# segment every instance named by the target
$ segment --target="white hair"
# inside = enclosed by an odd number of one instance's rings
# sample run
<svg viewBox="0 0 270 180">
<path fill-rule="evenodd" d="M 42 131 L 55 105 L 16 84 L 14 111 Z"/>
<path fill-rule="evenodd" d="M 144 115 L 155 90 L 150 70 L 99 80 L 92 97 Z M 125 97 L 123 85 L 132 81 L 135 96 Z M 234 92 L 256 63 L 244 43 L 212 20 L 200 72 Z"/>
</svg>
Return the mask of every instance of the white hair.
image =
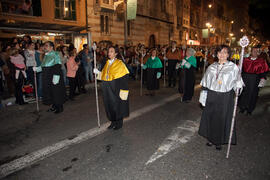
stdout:
<svg viewBox="0 0 270 180">
<path fill-rule="evenodd" d="M 196 52 L 193 48 L 189 48 L 188 47 L 187 52 L 188 50 L 192 57 L 193 56 L 194 56 Z"/>
</svg>

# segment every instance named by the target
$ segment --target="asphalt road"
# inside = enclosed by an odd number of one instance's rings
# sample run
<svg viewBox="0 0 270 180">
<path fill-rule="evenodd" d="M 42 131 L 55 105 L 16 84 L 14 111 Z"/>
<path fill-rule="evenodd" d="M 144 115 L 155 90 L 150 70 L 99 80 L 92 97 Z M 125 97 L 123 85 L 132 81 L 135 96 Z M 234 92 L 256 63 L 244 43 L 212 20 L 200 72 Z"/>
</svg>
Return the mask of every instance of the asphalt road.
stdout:
<svg viewBox="0 0 270 180">
<path fill-rule="evenodd" d="M 23 169 L 9 175 L 2 179 L 15 180 L 52 180 L 95 180 L 102 179 L 119 180 L 140 179 L 144 180 L 175 179 L 183 180 L 212 179 L 218 179 L 270 180 L 270 121 L 269 117 L 270 111 L 270 85 L 260 91 L 260 95 L 256 110 L 251 117 L 237 113 L 237 131 L 238 145 L 232 146 L 229 159 L 225 159 L 227 145 L 219 152 L 213 147 L 205 146 L 206 140 L 198 135 L 196 131 L 200 122 L 201 110 L 198 103 L 198 96 L 199 90 L 197 90 L 191 103 L 181 103 L 177 93 L 177 89 L 167 88 L 162 88 L 155 97 L 139 96 L 139 82 L 130 82 L 130 106 L 131 112 L 137 112 L 135 116 L 124 123 L 123 129 L 117 131 L 107 130 L 93 137 L 74 145 L 68 146 L 41 160 L 35 162 Z M 93 89 L 86 94 L 78 96 L 75 101 L 66 103 L 64 113 L 57 115 L 46 112 L 47 106 L 41 106 L 41 112 L 39 117 L 34 113 L 35 105 L 31 104 L 26 106 L 14 106 L 1 110 L 0 159 L 1 165 L 11 163 L 14 159 L 19 158 L 63 140 L 76 137 L 78 134 L 97 127 L 94 91 Z M 101 98 L 100 97 L 101 117 L 102 124 L 107 122 Z M 151 107 L 160 103 L 161 104 L 145 112 L 139 110 Z M 168 97 L 176 97 L 163 103 Z"/>
</svg>

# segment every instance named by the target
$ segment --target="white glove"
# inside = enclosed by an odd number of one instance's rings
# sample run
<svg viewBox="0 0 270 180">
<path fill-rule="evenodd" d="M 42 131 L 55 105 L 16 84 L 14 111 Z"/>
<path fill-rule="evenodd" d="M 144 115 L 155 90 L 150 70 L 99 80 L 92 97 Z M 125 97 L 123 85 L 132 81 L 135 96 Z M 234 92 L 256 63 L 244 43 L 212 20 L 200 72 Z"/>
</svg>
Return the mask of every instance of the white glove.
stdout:
<svg viewBox="0 0 270 180">
<path fill-rule="evenodd" d="M 180 68 L 181 64 L 179 63 L 177 63 L 175 68 L 176 70 Z"/>
<path fill-rule="evenodd" d="M 184 59 L 183 58 L 181 65 L 184 66 L 184 65 L 187 61 Z"/>
<path fill-rule="evenodd" d="M 97 48 L 97 47 L 96 43 L 93 43 L 92 48 L 95 52 Z"/>
<path fill-rule="evenodd" d="M 264 87 L 266 82 L 267 81 L 263 78 L 262 78 L 259 83 L 258 87 Z"/>
<path fill-rule="evenodd" d="M 102 72 L 100 71 L 96 68 L 95 67 L 93 71 L 95 75 L 96 74 L 100 74 Z"/>
<path fill-rule="evenodd" d="M 52 81 L 54 85 L 58 84 L 60 79 L 60 75 L 53 75 L 53 77 Z"/>
<path fill-rule="evenodd" d="M 142 63 L 141 66 L 142 67 L 145 65 Z"/>
<path fill-rule="evenodd" d="M 33 70 L 33 71 L 38 73 L 42 71 L 42 70 L 41 66 L 35 67 L 34 65 Z"/>
</svg>

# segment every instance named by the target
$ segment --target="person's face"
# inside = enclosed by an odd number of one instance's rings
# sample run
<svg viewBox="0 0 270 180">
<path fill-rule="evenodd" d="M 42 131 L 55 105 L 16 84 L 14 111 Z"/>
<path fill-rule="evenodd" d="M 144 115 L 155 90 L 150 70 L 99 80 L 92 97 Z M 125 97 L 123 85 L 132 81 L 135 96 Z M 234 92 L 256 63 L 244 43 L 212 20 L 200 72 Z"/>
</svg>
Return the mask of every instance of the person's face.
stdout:
<svg viewBox="0 0 270 180">
<path fill-rule="evenodd" d="M 107 56 L 108 55 L 108 51 L 107 50 L 103 50 L 104 55 Z"/>
<path fill-rule="evenodd" d="M 32 44 L 29 45 L 29 49 L 32 50 L 34 50 L 35 46 L 33 42 Z"/>
<path fill-rule="evenodd" d="M 110 59 L 114 59 L 116 57 L 116 53 L 114 48 L 109 48 L 109 52 L 108 55 Z"/>
<path fill-rule="evenodd" d="M 53 49 L 54 48 L 50 46 L 49 43 L 45 43 L 44 47 L 44 51 L 47 52 L 51 52 Z"/>
<path fill-rule="evenodd" d="M 152 53 L 152 57 L 155 57 L 157 52 L 155 51 L 157 50 L 153 50 Z"/>
<path fill-rule="evenodd" d="M 228 50 L 225 48 L 224 48 L 219 52 L 217 54 L 218 59 L 222 61 L 226 61 L 228 59 L 229 55 Z"/>
<path fill-rule="evenodd" d="M 260 52 L 259 49 L 260 48 L 253 48 L 251 52 L 251 56 L 254 57 L 258 57 Z"/>
<path fill-rule="evenodd" d="M 187 57 L 190 57 L 191 56 L 191 52 L 189 51 L 187 51 L 186 54 Z"/>
<path fill-rule="evenodd" d="M 75 47 L 73 50 L 74 54 L 78 53 L 77 52 L 77 49 Z"/>
<path fill-rule="evenodd" d="M 176 48 L 176 43 L 172 43 L 172 48 Z"/>
<path fill-rule="evenodd" d="M 44 45 L 39 47 L 39 51 L 44 52 Z"/>
<path fill-rule="evenodd" d="M 20 46 L 18 42 L 15 46 L 16 49 L 20 49 Z"/>
<path fill-rule="evenodd" d="M 67 51 L 67 47 L 64 47 L 63 50 L 65 53 Z"/>
</svg>

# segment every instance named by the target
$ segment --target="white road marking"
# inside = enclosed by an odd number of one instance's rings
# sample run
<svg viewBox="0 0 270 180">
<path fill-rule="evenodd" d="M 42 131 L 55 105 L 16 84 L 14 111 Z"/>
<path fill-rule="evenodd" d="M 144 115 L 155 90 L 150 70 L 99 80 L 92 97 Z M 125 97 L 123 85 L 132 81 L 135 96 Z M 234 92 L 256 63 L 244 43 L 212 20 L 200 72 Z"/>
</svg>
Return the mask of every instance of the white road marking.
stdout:
<svg viewBox="0 0 270 180">
<path fill-rule="evenodd" d="M 71 139 L 66 139 L 36 151 L 15 160 L 0 166 L 0 179 L 7 176 L 8 175 L 25 168 L 36 163 L 37 162 L 51 156 L 56 153 L 68 148 L 73 145 L 77 144 L 90 139 L 105 132 L 106 131 L 109 124 L 110 123 L 105 123 L 99 128 L 97 127 L 81 133 L 76 136 L 75 138 Z M 166 98 L 159 102 L 142 108 L 136 111 L 132 112 L 128 118 L 124 119 L 124 123 L 138 117 L 154 109 L 164 105 L 169 102 L 177 99 L 180 98 L 180 94 L 176 94 Z"/>
<path fill-rule="evenodd" d="M 173 130 L 171 134 L 165 139 L 161 145 L 157 150 L 150 158 L 145 164 L 146 165 L 153 163 L 153 162 L 181 146 L 181 145 L 186 143 L 191 140 L 192 136 L 198 131 L 199 124 L 198 121 L 195 121 L 187 120 L 180 126 L 179 126 Z"/>
</svg>

